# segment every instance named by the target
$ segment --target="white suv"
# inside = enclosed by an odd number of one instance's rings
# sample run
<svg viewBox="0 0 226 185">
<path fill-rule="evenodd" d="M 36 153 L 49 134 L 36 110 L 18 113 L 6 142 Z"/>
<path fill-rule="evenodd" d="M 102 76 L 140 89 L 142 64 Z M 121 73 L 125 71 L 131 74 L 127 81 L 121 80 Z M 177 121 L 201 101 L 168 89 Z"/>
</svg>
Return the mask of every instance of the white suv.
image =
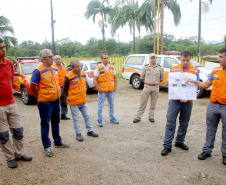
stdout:
<svg viewBox="0 0 226 185">
<path fill-rule="evenodd" d="M 149 59 L 149 54 L 134 54 L 128 56 L 123 66 L 122 75 L 123 78 L 127 79 L 134 89 L 139 89 L 143 88 L 143 83 L 140 79 L 140 75 L 142 70 L 144 66 L 149 64 L 150 60 Z M 162 81 L 160 85 L 165 86 L 165 81 L 167 78 L 170 71 L 170 68 L 181 63 L 180 60 L 180 55 L 156 55 L 157 59 L 156 63 L 164 68 L 164 77 L 165 75 L 164 81 Z M 200 71 L 200 81 L 206 81 L 212 70 L 204 68 L 197 62 L 193 59 L 191 59 L 190 64 L 198 68 Z M 206 90 L 201 88 L 199 88 L 197 92 L 197 97 L 199 98 L 203 96 Z M 207 90 L 211 90 L 212 86 L 207 89 Z"/>
</svg>

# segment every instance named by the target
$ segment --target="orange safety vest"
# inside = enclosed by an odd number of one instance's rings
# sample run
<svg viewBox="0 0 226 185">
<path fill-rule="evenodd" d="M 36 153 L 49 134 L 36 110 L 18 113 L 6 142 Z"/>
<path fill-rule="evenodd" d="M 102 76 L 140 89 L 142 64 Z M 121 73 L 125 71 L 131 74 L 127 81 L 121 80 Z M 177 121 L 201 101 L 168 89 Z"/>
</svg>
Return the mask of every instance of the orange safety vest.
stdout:
<svg viewBox="0 0 226 185">
<path fill-rule="evenodd" d="M 183 68 L 182 64 L 179 64 L 170 68 L 172 71 L 173 72 L 181 72 L 181 71 L 193 74 L 196 75 L 197 75 L 197 74 L 199 71 L 199 69 L 195 67 L 190 64 L 189 63 L 189 67 L 184 71 Z M 188 100 L 188 102 L 192 102 L 194 100 Z"/>
<path fill-rule="evenodd" d="M 222 104 L 226 105 L 226 70 L 225 72 L 222 66 L 219 67 L 216 67 L 213 69 L 212 76 L 213 74 L 212 79 L 213 79 L 212 81 L 213 87 L 211 92 L 210 101 L 214 103 L 217 101 Z"/>
<path fill-rule="evenodd" d="M 86 73 L 85 71 L 81 71 L 80 76 L 80 80 L 71 70 L 66 76 L 68 77 L 69 81 L 69 87 L 68 92 L 67 103 L 70 105 L 79 105 L 83 104 L 87 102 L 86 95 Z"/>
<path fill-rule="evenodd" d="M 58 76 L 57 72 L 58 70 L 54 67 L 52 67 L 49 69 L 42 64 L 36 68 L 40 73 L 40 80 L 38 84 L 38 91 L 37 89 L 38 95 L 38 101 L 43 102 L 55 101 L 56 100 L 61 97 L 61 92 L 60 87 L 58 81 Z M 52 69 L 52 72 L 49 70 Z"/>
<path fill-rule="evenodd" d="M 68 71 L 68 68 L 67 67 L 62 65 L 60 66 L 59 67 L 56 63 L 54 66 L 55 67 L 58 69 L 58 73 L 59 83 L 60 87 L 63 87 L 64 78 L 66 75 Z"/>
<path fill-rule="evenodd" d="M 114 91 L 115 85 L 115 79 L 114 70 L 114 66 L 110 65 L 108 65 L 108 71 L 101 65 L 99 65 L 95 68 L 98 70 L 99 74 L 97 81 L 99 87 L 103 92 L 107 92 L 111 91 L 110 92 Z"/>
</svg>

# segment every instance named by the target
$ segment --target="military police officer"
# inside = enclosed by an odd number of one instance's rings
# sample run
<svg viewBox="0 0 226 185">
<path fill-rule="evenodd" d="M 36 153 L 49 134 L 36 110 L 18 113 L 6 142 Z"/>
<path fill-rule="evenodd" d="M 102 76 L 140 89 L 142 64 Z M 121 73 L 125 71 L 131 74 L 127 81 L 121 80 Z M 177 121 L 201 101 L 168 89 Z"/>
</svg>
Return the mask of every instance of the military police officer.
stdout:
<svg viewBox="0 0 226 185">
<path fill-rule="evenodd" d="M 159 86 L 160 82 L 164 80 L 164 71 L 162 67 L 157 65 L 156 62 L 156 55 L 155 53 L 151 53 L 149 58 L 150 60 L 150 64 L 145 66 L 144 67 L 141 73 L 140 79 L 144 82 L 144 88 L 141 95 L 140 104 L 136 115 L 135 116 L 135 120 L 134 118 L 133 123 L 135 123 L 139 122 L 145 110 L 149 97 L 150 95 L 150 102 L 149 117 L 149 121 L 151 122 L 155 122 L 154 115 L 155 107 L 158 97 L 159 90 Z"/>
</svg>

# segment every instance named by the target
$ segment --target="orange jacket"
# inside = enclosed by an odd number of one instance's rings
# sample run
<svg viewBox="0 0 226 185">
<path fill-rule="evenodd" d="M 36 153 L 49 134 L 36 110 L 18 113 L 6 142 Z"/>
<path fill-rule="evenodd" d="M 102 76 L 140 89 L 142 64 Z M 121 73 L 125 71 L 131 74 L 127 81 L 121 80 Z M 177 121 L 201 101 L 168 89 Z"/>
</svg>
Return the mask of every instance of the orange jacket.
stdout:
<svg viewBox="0 0 226 185">
<path fill-rule="evenodd" d="M 38 91 L 37 89 L 38 95 L 38 101 L 43 102 L 55 101 L 56 100 L 61 97 L 61 92 L 60 87 L 58 82 L 58 78 L 57 71 L 58 71 L 55 67 L 51 67 L 52 71 L 52 72 L 42 64 L 36 68 L 40 73 L 40 80 L 38 84 Z"/>
<path fill-rule="evenodd" d="M 213 87 L 211 92 L 210 101 L 214 103 L 217 101 L 222 104 L 226 105 L 226 70 L 225 72 L 222 66 L 218 67 L 216 67 L 213 69 L 213 73 L 212 80 Z"/>
<path fill-rule="evenodd" d="M 115 79 L 114 70 L 114 66 L 110 65 L 108 65 L 108 73 L 107 70 L 101 65 L 99 65 L 96 67 L 97 71 L 98 69 L 99 75 L 97 80 L 99 88 L 104 92 L 109 92 L 110 90 L 110 92 L 114 91 L 115 87 Z"/>
<path fill-rule="evenodd" d="M 184 71 L 183 68 L 182 64 L 179 64 L 170 68 L 172 71 L 173 72 L 181 72 L 181 71 L 193 74 L 196 75 L 197 75 L 197 74 L 199 71 L 199 69 L 195 67 L 190 64 L 189 63 L 189 67 Z M 194 100 L 188 100 L 188 102 L 192 102 Z"/>
<path fill-rule="evenodd" d="M 68 96 L 67 101 L 69 105 L 79 105 L 83 104 L 87 102 L 86 95 L 86 73 L 85 71 L 81 71 L 80 75 L 80 79 L 71 71 L 65 76 L 67 76 L 70 82 L 69 88 L 68 91 Z"/>
<path fill-rule="evenodd" d="M 67 75 L 68 69 L 66 66 L 61 65 L 61 67 L 56 64 L 53 66 L 56 67 L 58 69 L 58 73 L 59 83 L 60 87 L 63 87 L 64 77 Z"/>
</svg>

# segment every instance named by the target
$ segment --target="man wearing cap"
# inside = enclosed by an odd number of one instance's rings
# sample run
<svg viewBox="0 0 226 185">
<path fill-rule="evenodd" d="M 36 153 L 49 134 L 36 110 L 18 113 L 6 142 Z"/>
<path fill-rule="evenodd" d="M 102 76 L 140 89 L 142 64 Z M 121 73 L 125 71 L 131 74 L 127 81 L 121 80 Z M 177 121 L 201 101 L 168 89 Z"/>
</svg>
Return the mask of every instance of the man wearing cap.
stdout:
<svg viewBox="0 0 226 185">
<path fill-rule="evenodd" d="M 144 67 L 141 73 L 140 78 L 142 80 L 144 84 L 144 88 L 141 95 L 140 104 L 136 115 L 135 116 L 135 120 L 134 118 L 133 123 L 135 123 L 139 122 L 146 108 L 146 106 L 150 95 L 150 102 L 149 117 L 149 121 L 151 122 L 155 122 L 154 115 L 155 107 L 158 97 L 159 90 L 159 86 L 160 82 L 164 80 L 164 71 L 162 67 L 157 65 L 156 62 L 156 55 L 155 53 L 151 53 L 149 58 L 150 60 L 150 64 L 144 66 Z"/>
</svg>

